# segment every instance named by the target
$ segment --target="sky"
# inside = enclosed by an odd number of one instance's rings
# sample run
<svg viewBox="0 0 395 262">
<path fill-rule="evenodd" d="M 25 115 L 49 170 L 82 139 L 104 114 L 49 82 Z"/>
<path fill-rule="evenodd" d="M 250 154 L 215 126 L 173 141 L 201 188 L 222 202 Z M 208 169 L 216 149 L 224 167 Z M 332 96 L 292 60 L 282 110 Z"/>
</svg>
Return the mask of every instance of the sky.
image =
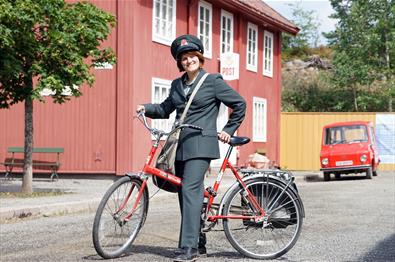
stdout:
<svg viewBox="0 0 395 262">
<path fill-rule="evenodd" d="M 317 16 L 320 24 L 319 31 L 322 32 L 326 32 L 333 31 L 335 28 L 336 20 L 327 17 L 334 12 L 329 1 L 330 0 L 295 0 L 291 1 L 277 0 L 265 0 L 264 2 L 266 3 L 286 18 L 290 20 L 292 19 L 292 8 L 287 4 L 291 3 L 300 2 L 301 8 L 308 10 L 313 10 Z M 321 36 L 320 41 L 321 45 L 326 43 L 325 37 Z"/>
</svg>

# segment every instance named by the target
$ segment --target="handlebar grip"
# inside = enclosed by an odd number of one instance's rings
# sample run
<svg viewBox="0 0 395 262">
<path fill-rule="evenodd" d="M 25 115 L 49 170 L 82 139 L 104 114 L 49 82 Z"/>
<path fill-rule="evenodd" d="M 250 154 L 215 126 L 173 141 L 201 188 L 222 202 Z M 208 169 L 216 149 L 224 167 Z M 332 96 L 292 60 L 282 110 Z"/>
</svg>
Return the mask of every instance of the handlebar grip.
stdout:
<svg viewBox="0 0 395 262">
<path fill-rule="evenodd" d="M 194 129 L 202 131 L 203 129 L 203 128 L 198 126 L 192 125 L 189 124 L 188 127 Z"/>
</svg>

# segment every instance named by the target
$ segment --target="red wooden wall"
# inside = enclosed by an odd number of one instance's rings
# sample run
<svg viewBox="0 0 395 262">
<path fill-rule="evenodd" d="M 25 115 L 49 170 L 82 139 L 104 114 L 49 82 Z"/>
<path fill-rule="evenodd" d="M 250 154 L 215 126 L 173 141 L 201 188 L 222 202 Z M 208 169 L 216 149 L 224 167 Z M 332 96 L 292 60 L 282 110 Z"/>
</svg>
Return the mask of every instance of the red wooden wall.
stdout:
<svg viewBox="0 0 395 262">
<path fill-rule="evenodd" d="M 118 62 L 112 69 L 95 69 L 96 81 L 93 88 L 81 87 L 84 95 L 61 105 L 53 104 L 50 98 L 46 98 L 46 103 L 34 102 L 34 147 L 64 147 L 65 151 L 61 158 L 62 166 L 60 172 L 67 173 L 111 173 L 122 174 L 129 170 L 137 170 L 142 167 L 150 146 L 150 136 L 138 120 L 133 120 L 134 110 L 139 103 L 151 102 L 151 77 L 173 80 L 180 75 L 170 52 L 170 47 L 152 41 L 152 0 L 122 1 L 102 1 L 92 1 L 92 2 L 117 16 L 117 26 L 103 46 L 110 46 L 117 52 Z M 280 96 L 280 33 L 270 29 L 274 36 L 274 70 L 273 79 L 262 75 L 263 57 L 263 27 L 259 26 L 258 53 L 258 72 L 254 73 L 246 70 L 246 30 L 248 21 L 258 24 L 259 21 L 248 20 L 241 14 L 229 7 L 225 9 L 234 14 L 234 52 L 240 53 L 240 80 L 227 82 L 247 100 L 247 115 L 237 135 L 252 137 L 252 104 L 253 96 L 267 98 L 267 143 L 249 143 L 241 148 L 240 163 L 244 163 L 249 155 L 259 148 L 265 148 L 269 158 L 278 162 L 279 158 Z M 23 103 L 6 110 L 0 110 L 0 163 L 7 157 L 6 148 L 12 146 L 23 146 Z M 197 24 L 198 1 L 177 0 L 177 35 L 197 33 Z M 220 19 L 221 7 L 218 1 L 213 4 L 213 59 L 206 59 L 205 68 L 208 72 L 218 72 L 220 49 Z M 46 159 L 46 156 L 34 155 L 35 159 Z"/>
</svg>

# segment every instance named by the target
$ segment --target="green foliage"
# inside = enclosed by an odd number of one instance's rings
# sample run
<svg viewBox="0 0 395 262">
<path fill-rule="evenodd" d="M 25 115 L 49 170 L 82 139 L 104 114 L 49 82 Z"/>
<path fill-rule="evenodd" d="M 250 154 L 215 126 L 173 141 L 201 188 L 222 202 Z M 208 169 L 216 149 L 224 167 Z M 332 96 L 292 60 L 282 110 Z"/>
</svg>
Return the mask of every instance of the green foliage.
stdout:
<svg viewBox="0 0 395 262">
<path fill-rule="evenodd" d="M 67 3 L 63 0 L 0 0 L 0 108 L 7 108 L 11 105 L 29 99 L 41 99 L 40 93 L 45 87 L 53 92 L 54 102 L 62 103 L 69 98 L 61 94 L 66 86 L 73 87 L 74 85 L 79 86 L 86 82 L 91 86 L 94 81 L 94 77 L 90 69 L 96 62 L 104 62 L 115 63 L 115 56 L 112 50 L 108 48 L 99 49 L 100 44 L 110 35 L 110 27 L 115 26 L 115 19 L 112 15 L 105 12 L 90 3 Z M 81 91 L 76 88 L 71 88 L 72 96 L 81 96 Z M 32 87 L 33 79 L 37 80 L 36 85 Z"/>
<path fill-rule="evenodd" d="M 297 36 L 293 36 L 285 33 L 282 34 L 282 48 L 283 56 L 287 60 L 296 57 L 302 58 L 312 55 L 310 47 L 318 47 L 319 33 L 318 28 L 320 25 L 315 11 L 305 10 L 301 7 L 300 2 L 296 2 L 296 3 L 288 5 L 292 7 L 292 15 L 293 19 L 291 21 L 299 27 L 300 31 Z"/>
<path fill-rule="evenodd" d="M 333 57 L 333 52 L 331 47 L 321 45 L 317 47 L 311 47 L 305 46 L 300 48 L 296 47 L 287 49 L 282 51 L 281 57 L 283 62 L 292 61 L 290 60 L 299 59 L 305 61 L 309 60 L 313 55 L 319 56 L 320 58 L 330 60 L 332 61 Z"/>
<path fill-rule="evenodd" d="M 369 86 L 374 82 L 386 90 L 382 91 L 390 96 L 388 102 L 389 110 L 391 110 L 393 96 L 392 96 L 395 83 L 395 1 L 391 0 L 365 0 L 353 1 L 331 0 L 332 6 L 336 12 L 332 17 L 339 20 L 336 30 L 326 35 L 330 43 L 334 49 L 334 62 L 335 71 L 333 82 L 338 86 L 353 92 L 354 96 L 354 105 L 356 111 L 361 106 L 366 108 L 366 101 L 371 101 L 371 98 L 357 99 L 361 94 L 358 86 Z"/>
<path fill-rule="evenodd" d="M 324 34 L 329 40 L 329 48 L 321 49 L 322 57 L 326 54 L 333 64 L 333 70 L 305 76 L 299 74 L 289 75 L 283 72 L 283 111 L 339 111 L 350 112 L 354 111 L 365 112 L 370 111 L 381 112 L 392 111 L 394 107 L 395 95 L 395 0 L 352 0 L 348 1 L 340 0 L 331 0 L 332 7 L 335 11 L 331 18 L 339 19 L 335 31 Z M 309 49 L 301 53 L 297 50 L 289 51 L 298 55 L 303 59 L 310 53 L 317 52 L 317 49 Z"/>
<path fill-rule="evenodd" d="M 334 72 L 330 71 L 315 71 L 307 73 L 293 72 L 284 71 L 283 75 L 282 112 L 352 112 L 356 111 L 354 104 L 355 99 L 358 104 L 358 112 L 386 112 L 388 104 L 386 102 L 391 94 L 388 93 L 388 89 L 380 88 L 383 83 L 375 82 L 371 86 L 356 85 L 355 90 L 342 88 L 341 86 L 335 85 L 332 80 L 334 77 Z"/>
</svg>

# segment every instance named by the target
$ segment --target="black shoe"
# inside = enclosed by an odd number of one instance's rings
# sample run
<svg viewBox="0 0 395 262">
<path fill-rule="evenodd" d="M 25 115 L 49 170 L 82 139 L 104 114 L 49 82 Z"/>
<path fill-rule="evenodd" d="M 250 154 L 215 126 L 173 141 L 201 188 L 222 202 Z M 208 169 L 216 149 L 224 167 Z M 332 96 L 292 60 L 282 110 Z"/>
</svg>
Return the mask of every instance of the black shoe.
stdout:
<svg viewBox="0 0 395 262">
<path fill-rule="evenodd" d="M 183 252 L 177 256 L 174 260 L 176 262 L 194 261 L 198 258 L 198 250 L 195 248 L 188 248 L 190 247 L 186 248 L 179 249 L 176 251 L 180 250 Z"/>
<path fill-rule="evenodd" d="M 205 246 L 200 246 L 202 247 L 198 247 L 198 251 L 199 255 L 203 256 L 207 255 L 207 251 Z"/>
<path fill-rule="evenodd" d="M 207 242 L 206 235 L 205 233 L 200 232 L 199 234 L 199 238 L 198 247 L 199 255 L 207 255 L 207 251 L 205 246 Z"/>
</svg>

